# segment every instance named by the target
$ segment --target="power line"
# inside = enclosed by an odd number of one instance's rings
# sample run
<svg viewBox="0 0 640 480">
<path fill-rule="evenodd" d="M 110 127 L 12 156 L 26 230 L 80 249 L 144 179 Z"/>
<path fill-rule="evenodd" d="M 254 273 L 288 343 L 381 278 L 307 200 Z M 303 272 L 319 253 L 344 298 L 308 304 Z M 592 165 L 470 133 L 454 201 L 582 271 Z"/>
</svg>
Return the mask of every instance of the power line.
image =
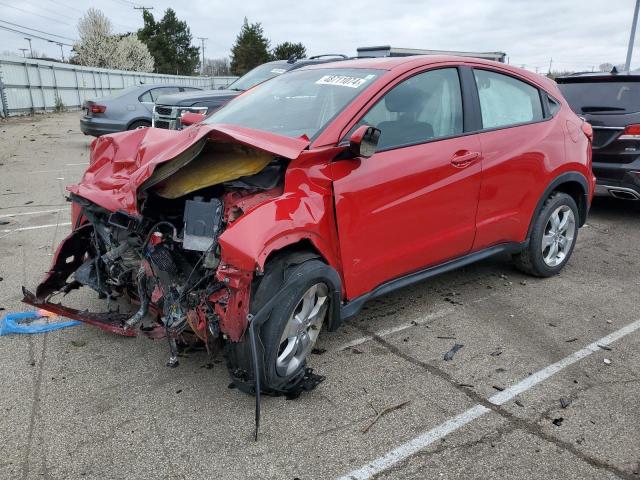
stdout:
<svg viewBox="0 0 640 480">
<path fill-rule="evenodd" d="M 51 3 L 58 6 L 62 6 L 69 9 L 74 10 L 81 13 L 84 13 L 84 11 L 66 4 L 57 1 L 51 0 L 47 0 Z"/>
<path fill-rule="evenodd" d="M 72 38 L 59 35 L 50 33 L 48 32 L 35 29 L 21 25 L 6 21 L 7 20 L 0 20 L 0 22 L 2 22 L 11 25 L 15 27 L 26 29 L 45 34 L 46 35 L 52 36 L 72 41 L 76 41 L 76 40 Z"/>
<path fill-rule="evenodd" d="M 66 46 L 73 47 L 73 45 L 68 43 L 60 42 L 34 34 L 30 32 L 27 32 L 0 25 L 0 29 L 8 31 L 22 35 L 27 35 L 30 37 L 36 38 L 50 42 L 59 43 L 61 43 Z"/>
<path fill-rule="evenodd" d="M 69 16 L 47 8 L 37 5 L 31 5 L 32 8 L 38 8 L 48 13 L 46 14 L 52 14 L 69 19 L 74 21 L 77 19 Z"/>
<path fill-rule="evenodd" d="M 54 18 L 50 17 L 34 12 L 17 7 L 1 2 L 0 1 L 0 5 L 14 9 L 22 12 L 25 13 L 38 16 L 55 22 L 62 23 L 67 25 L 71 25 L 67 22 L 64 22 L 59 19 Z"/>
</svg>

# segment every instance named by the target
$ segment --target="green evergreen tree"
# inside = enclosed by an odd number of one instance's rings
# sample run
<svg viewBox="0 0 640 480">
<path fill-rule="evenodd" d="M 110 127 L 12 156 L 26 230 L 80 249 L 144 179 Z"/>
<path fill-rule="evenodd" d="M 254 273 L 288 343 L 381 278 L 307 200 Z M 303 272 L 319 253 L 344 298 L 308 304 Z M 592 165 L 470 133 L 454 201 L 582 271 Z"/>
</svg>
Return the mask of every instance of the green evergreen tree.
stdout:
<svg viewBox="0 0 640 480">
<path fill-rule="evenodd" d="M 306 58 L 306 50 L 305 46 L 301 43 L 284 42 L 277 45 L 273 50 L 272 54 L 275 60 L 287 60 L 292 56 L 298 59 Z"/>
<path fill-rule="evenodd" d="M 272 59 L 271 55 L 269 51 L 270 43 L 268 39 L 264 36 L 262 27 L 260 23 L 249 24 L 247 18 L 245 17 L 243 25 L 234 45 L 231 51 L 231 72 L 235 75 L 242 75 L 255 67 Z"/>
<path fill-rule="evenodd" d="M 191 46 L 192 38 L 189 28 L 185 22 L 178 19 L 174 10 L 169 7 L 160 21 L 156 21 L 152 14 L 147 10 L 143 10 L 143 16 L 144 26 L 138 32 L 138 38 L 146 44 L 155 61 L 156 72 L 170 74 L 193 75 L 199 63 L 199 48 Z"/>
</svg>

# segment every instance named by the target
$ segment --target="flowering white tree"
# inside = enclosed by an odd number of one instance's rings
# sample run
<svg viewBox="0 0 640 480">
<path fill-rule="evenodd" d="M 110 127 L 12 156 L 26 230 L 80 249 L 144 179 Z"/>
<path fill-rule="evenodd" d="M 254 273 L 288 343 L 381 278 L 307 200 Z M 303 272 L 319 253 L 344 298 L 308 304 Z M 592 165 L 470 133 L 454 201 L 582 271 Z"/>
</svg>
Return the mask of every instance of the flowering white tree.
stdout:
<svg viewBox="0 0 640 480">
<path fill-rule="evenodd" d="M 79 20 L 78 25 L 79 42 L 74 45 L 74 49 L 77 54 L 77 61 L 82 65 L 109 68 L 116 43 L 116 40 L 112 33 L 112 25 L 110 21 L 100 10 L 93 8 L 89 8 L 84 16 Z"/>
<path fill-rule="evenodd" d="M 154 60 L 146 45 L 139 40 L 135 34 L 129 34 L 118 40 L 113 56 L 111 67 L 116 69 L 137 71 L 146 72 L 152 72 L 154 68 Z"/>
<path fill-rule="evenodd" d="M 135 34 L 131 34 L 120 37 L 114 34 L 111 22 L 99 9 L 89 8 L 84 16 L 79 20 L 78 25 L 79 42 L 74 45 L 74 50 L 77 54 L 77 60 L 80 65 L 126 70 L 151 72 L 154 68 L 153 59 L 147 47 L 136 38 Z"/>
</svg>

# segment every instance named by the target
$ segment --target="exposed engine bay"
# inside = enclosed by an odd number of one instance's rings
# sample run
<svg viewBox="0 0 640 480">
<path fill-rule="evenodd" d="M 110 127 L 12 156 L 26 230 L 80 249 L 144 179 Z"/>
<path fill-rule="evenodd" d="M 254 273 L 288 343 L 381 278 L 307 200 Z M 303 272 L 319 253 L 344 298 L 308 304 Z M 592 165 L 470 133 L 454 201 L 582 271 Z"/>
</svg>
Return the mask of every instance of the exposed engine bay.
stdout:
<svg viewBox="0 0 640 480">
<path fill-rule="evenodd" d="M 222 337 L 237 341 L 243 335 L 248 313 L 250 288 L 254 272 L 242 271 L 221 261 L 218 236 L 248 210 L 266 200 L 282 194 L 286 160 L 263 151 L 232 143 L 215 142 L 205 137 L 173 159 L 157 167 L 137 191 L 138 215 L 108 209 L 72 192 L 71 200 L 79 210 L 74 231 L 60 246 L 50 272 L 33 295 L 25 290 L 25 301 L 72 318 L 77 318 L 109 331 L 129 336 L 141 334 L 154 338 L 167 337 L 170 348 L 169 367 L 178 364 L 178 343 L 203 343 L 210 351 Z M 82 312 L 52 302 L 52 298 L 84 286 L 94 289 L 108 304 L 107 313 Z M 126 315 L 113 308 L 123 301 L 137 304 L 137 311 Z"/>
</svg>

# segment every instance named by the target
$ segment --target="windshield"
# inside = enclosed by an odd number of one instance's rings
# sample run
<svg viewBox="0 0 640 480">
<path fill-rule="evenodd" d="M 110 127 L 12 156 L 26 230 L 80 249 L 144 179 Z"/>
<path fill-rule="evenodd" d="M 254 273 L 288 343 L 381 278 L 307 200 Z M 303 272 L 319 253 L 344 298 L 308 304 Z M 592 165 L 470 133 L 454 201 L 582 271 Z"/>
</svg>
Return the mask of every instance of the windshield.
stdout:
<svg viewBox="0 0 640 480">
<path fill-rule="evenodd" d="M 210 124 L 225 123 L 257 129 L 295 138 L 304 135 L 311 139 L 338 113 L 344 109 L 356 96 L 369 87 L 382 72 L 378 70 L 366 69 L 328 69 L 298 70 L 273 79 L 238 97 L 203 122 Z"/>
<path fill-rule="evenodd" d="M 640 111 L 640 82 L 631 82 L 617 81 L 615 82 L 598 82 L 562 83 L 558 85 L 562 93 L 574 111 L 578 113 L 627 113 Z"/>
<path fill-rule="evenodd" d="M 228 88 L 234 90 L 245 91 L 262 82 L 269 79 L 286 72 L 289 69 L 284 65 L 264 64 L 253 69 L 232 83 Z"/>
</svg>

